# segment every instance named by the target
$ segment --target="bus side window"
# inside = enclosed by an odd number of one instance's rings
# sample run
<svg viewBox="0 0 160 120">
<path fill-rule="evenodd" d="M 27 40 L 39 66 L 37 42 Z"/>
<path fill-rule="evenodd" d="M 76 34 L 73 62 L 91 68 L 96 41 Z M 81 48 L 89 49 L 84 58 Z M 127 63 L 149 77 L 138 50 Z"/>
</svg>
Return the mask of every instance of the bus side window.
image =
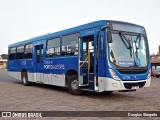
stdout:
<svg viewBox="0 0 160 120">
<path fill-rule="evenodd" d="M 33 55 L 33 44 L 29 44 L 25 45 L 24 59 L 32 59 Z"/>
<path fill-rule="evenodd" d="M 42 62 L 43 50 L 43 48 L 39 48 L 41 49 L 37 49 L 37 63 L 38 63 Z"/>
<path fill-rule="evenodd" d="M 78 41 L 79 33 L 75 33 L 77 34 L 73 34 L 65 36 L 62 37 L 62 49 L 61 56 L 67 56 L 78 55 Z"/>
<path fill-rule="evenodd" d="M 60 56 L 60 38 L 53 38 L 55 39 L 51 39 L 47 41 L 47 53 L 46 51 L 47 57 L 55 57 Z"/>
<path fill-rule="evenodd" d="M 10 48 L 9 53 L 10 51 L 9 56 L 9 60 L 14 60 L 16 57 L 16 48 Z"/>
<path fill-rule="evenodd" d="M 24 53 L 24 46 L 21 46 L 17 47 L 16 59 L 23 59 Z"/>
</svg>

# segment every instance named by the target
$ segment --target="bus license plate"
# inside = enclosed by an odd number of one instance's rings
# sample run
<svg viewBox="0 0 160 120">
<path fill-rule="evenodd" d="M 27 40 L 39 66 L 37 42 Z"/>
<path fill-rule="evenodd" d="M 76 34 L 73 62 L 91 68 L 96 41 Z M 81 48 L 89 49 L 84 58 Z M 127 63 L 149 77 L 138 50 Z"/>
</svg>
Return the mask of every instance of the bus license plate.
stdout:
<svg viewBox="0 0 160 120">
<path fill-rule="evenodd" d="M 139 89 L 139 86 L 132 86 L 131 90 L 132 89 Z"/>
</svg>

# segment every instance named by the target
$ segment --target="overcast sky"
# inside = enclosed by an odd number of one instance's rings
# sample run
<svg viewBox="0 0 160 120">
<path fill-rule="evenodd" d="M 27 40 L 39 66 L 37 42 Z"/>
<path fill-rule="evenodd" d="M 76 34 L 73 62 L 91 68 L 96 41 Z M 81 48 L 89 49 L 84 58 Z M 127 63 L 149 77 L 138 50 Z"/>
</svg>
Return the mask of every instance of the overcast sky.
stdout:
<svg viewBox="0 0 160 120">
<path fill-rule="evenodd" d="M 158 45 L 160 45 L 160 0 L 0 0 L 0 53 L 7 53 L 8 45 L 19 41 L 26 40 L 33 37 L 44 34 L 54 32 L 86 23 L 99 20 L 113 20 L 124 21 L 133 23 L 141 25 L 145 27 L 148 35 L 149 44 L 150 48 L 150 53 L 157 53 L 158 49 Z"/>
</svg>

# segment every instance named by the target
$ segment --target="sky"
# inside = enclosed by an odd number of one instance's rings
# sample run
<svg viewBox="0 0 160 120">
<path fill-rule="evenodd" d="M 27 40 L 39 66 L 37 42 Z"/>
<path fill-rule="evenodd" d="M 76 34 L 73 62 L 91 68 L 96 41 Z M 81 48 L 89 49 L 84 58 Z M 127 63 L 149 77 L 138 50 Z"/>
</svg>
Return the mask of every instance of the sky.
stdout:
<svg viewBox="0 0 160 120">
<path fill-rule="evenodd" d="M 58 31 L 76 26 L 95 21 L 100 20 L 115 20 L 128 22 L 133 23 L 144 26 L 146 30 L 148 38 L 150 50 L 150 54 L 158 52 L 158 47 L 160 44 L 160 12 L 160 0 L 0 0 L 0 54 L 7 53 L 8 49 L 8 45 L 17 42 L 25 40 L 41 35 Z"/>
</svg>

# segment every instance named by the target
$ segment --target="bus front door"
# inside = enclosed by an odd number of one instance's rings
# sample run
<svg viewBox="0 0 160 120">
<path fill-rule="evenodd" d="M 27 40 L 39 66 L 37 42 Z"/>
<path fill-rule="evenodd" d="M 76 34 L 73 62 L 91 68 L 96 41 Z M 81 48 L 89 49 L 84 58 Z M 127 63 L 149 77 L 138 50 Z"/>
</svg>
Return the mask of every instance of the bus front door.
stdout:
<svg viewBox="0 0 160 120">
<path fill-rule="evenodd" d="M 94 36 L 86 36 L 88 37 L 83 37 L 79 38 L 79 86 L 88 86 L 91 90 L 92 89 L 94 89 L 94 40 Z M 93 84 L 93 87 L 93 88 L 91 88 L 89 87 L 92 87 L 92 86 L 89 85 Z"/>
<path fill-rule="evenodd" d="M 36 69 L 36 73 L 35 80 L 37 82 L 43 82 L 43 73 L 42 75 L 43 71 L 43 67 L 44 69 L 43 64 L 43 45 L 37 45 L 39 46 L 35 46 L 35 54 L 36 52 L 35 56 L 36 66 L 35 65 Z"/>
</svg>

